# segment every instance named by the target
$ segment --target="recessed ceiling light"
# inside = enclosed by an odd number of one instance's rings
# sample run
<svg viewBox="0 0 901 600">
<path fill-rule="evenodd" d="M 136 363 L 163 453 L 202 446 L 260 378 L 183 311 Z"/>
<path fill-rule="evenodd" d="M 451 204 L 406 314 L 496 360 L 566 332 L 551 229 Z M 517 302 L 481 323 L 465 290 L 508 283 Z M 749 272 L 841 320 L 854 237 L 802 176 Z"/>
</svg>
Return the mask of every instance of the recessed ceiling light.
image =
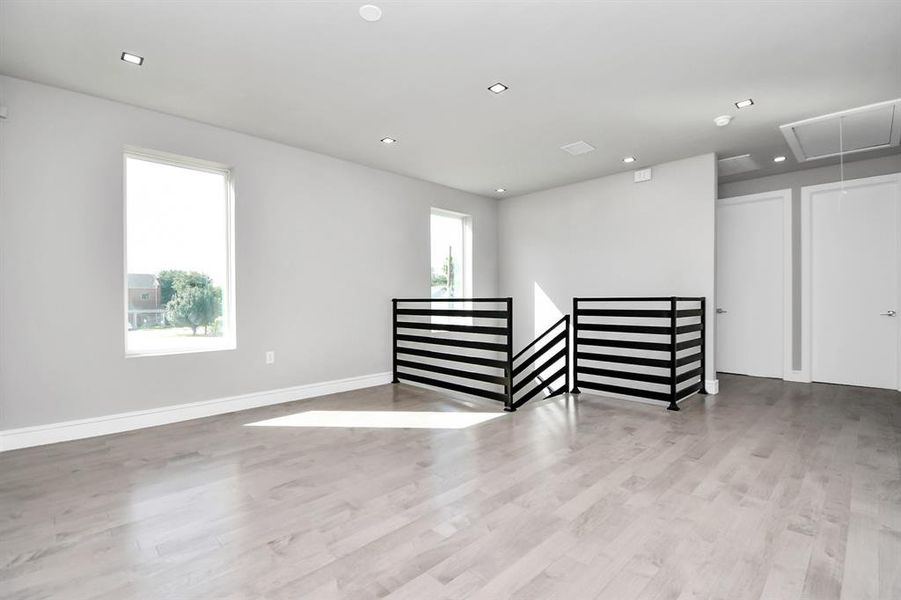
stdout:
<svg viewBox="0 0 901 600">
<path fill-rule="evenodd" d="M 389 137 L 385 137 L 380 140 L 383 144 L 393 144 L 397 142 L 397 140 L 393 138 Z"/>
<path fill-rule="evenodd" d="M 724 127 L 730 124 L 732 117 L 728 115 L 722 115 L 714 119 L 714 123 L 719 127 Z"/>
<path fill-rule="evenodd" d="M 495 192 L 502 193 L 506 192 L 506 189 L 504 188 L 497 188 Z"/>
<path fill-rule="evenodd" d="M 382 16 L 382 10 L 378 6 L 372 5 L 364 5 L 360 7 L 359 12 L 360 16 L 366 21 L 371 22 L 375 22 L 380 20 Z"/>
<path fill-rule="evenodd" d="M 785 156 L 775 156 L 773 160 L 773 161 L 777 163 L 783 162 L 787 159 L 786 158 Z"/>
<path fill-rule="evenodd" d="M 508 89 L 508 86 L 498 82 L 490 86 L 488 90 L 496 94 L 500 94 Z"/>
<path fill-rule="evenodd" d="M 745 108 L 754 105 L 754 101 L 751 98 L 743 100 L 734 103 L 735 107 L 739 109 Z"/>
<path fill-rule="evenodd" d="M 635 162 L 636 158 L 632 156 L 628 156 L 623 158 L 623 162 L 626 163 L 631 163 Z"/>
<path fill-rule="evenodd" d="M 121 57 L 120 57 L 122 61 L 139 66 L 143 64 L 144 58 L 140 56 L 126 52 L 122 52 Z"/>
</svg>

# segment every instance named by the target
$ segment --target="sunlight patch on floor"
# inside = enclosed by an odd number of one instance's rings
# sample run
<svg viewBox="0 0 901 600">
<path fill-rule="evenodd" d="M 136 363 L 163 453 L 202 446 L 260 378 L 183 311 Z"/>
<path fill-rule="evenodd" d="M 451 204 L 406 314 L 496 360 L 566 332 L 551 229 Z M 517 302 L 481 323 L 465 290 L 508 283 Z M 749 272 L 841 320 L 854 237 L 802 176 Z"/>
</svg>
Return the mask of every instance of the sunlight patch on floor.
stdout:
<svg viewBox="0 0 901 600">
<path fill-rule="evenodd" d="M 391 411 L 308 411 L 246 424 L 246 426 L 275 427 L 322 427 L 345 428 L 397 428 L 420 429 L 462 429 L 503 416 L 506 413 Z"/>
</svg>

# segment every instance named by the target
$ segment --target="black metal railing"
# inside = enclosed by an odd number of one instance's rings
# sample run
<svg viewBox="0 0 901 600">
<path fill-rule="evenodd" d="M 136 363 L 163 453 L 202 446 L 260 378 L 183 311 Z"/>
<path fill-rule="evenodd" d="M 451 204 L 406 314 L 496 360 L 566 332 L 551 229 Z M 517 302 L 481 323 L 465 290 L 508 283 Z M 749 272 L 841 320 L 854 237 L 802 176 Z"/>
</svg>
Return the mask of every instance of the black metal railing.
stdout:
<svg viewBox="0 0 901 600">
<path fill-rule="evenodd" d="M 507 407 L 512 405 L 509 391 L 512 387 L 513 298 L 471 298 L 467 299 L 393 299 L 393 379 L 395 383 L 403 380 L 504 402 Z"/>
<path fill-rule="evenodd" d="M 543 391 L 547 392 L 548 397 L 568 392 L 569 386 L 569 357 L 570 315 L 565 315 L 514 356 L 511 362 L 514 382 L 511 390 L 509 410 L 514 410 Z"/>
<path fill-rule="evenodd" d="M 669 410 L 679 410 L 678 402 L 697 392 L 704 393 L 705 347 L 705 297 L 667 297 L 595 298 L 573 298 L 574 359 L 574 393 L 580 393 L 581 388 L 653 401 L 667 402 Z"/>
<path fill-rule="evenodd" d="M 567 392 L 569 377 L 569 315 L 565 316 L 515 356 L 513 352 L 513 298 L 472 298 L 468 299 L 393 299 L 393 382 L 408 381 L 503 402 L 506 411 L 513 411 L 545 389 L 551 395 Z"/>
</svg>

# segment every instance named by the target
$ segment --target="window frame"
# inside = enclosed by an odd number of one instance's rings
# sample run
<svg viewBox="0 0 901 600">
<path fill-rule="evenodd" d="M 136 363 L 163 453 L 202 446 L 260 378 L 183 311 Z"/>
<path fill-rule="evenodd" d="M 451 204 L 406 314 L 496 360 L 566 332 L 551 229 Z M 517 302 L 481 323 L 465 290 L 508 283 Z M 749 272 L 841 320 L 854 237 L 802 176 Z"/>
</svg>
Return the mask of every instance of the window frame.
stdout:
<svg viewBox="0 0 901 600">
<path fill-rule="evenodd" d="M 235 189 L 234 172 L 232 168 L 224 164 L 171 153 L 126 145 L 123 149 L 122 160 L 123 261 L 122 265 L 123 289 L 123 345 L 125 358 L 134 358 L 190 354 L 236 350 L 237 344 L 235 253 Z M 128 209 L 127 162 L 129 158 L 198 171 L 222 175 L 225 181 L 226 219 L 226 264 L 222 313 L 228 322 L 227 334 L 213 341 L 207 346 L 199 348 L 160 348 L 149 351 L 133 351 L 129 349 L 128 334 L 129 315 L 128 310 L 129 298 L 128 275 Z"/>
</svg>

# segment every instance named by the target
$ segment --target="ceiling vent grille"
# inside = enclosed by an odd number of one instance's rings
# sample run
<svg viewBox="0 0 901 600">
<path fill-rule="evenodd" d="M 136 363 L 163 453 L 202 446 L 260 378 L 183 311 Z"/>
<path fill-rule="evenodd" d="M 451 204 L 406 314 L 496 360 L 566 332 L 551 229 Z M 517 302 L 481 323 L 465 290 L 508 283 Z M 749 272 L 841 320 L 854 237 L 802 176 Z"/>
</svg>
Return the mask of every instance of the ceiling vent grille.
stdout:
<svg viewBox="0 0 901 600">
<path fill-rule="evenodd" d="M 901 141 L 901 98 L 808 119 L 780 126 L 780 129 L 798 161 L 802 162 L 837 156 L 842 153 L 849 154 L 898 146 Z"/>
<path fill-rule="evenodd" d="M 574 156 L 588 153 L 593 151 L 597 148 L 583 141 L 578 141 L 560 147 L 562 150 Z"/>
<path fill-rule="evenodd" d="M 750 154 L 745 154 L 737 156 L 729 157 L 718 160 L 718 176 L 729 176 L 756 170 L 760 168 L 757 162 L 752 158 Z"/>
</svg>

